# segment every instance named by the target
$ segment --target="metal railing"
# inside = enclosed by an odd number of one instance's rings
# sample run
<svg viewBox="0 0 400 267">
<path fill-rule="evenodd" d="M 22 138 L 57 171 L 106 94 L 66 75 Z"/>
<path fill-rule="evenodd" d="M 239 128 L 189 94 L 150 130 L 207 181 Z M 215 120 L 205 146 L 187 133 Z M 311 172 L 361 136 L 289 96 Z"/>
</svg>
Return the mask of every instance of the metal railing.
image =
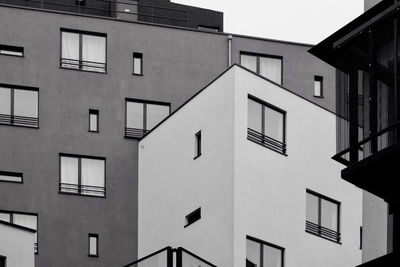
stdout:
<svg viewBox="0 0 400 267">
<path fill-rule="evenodd" d="M 99 72 L 105 73 L 107 70 L 107 63 L 88 61 L 78 60 L 74 59 L 62 58 L 60 60 L 60 67 L 64 68 L 73 69 L 77 69 L 86 71 Z"/>
<path fill-rule="evenodd" d="M 252 141 L 263 146 L 275 151 L 279 153 L 286 154 L 286 144 L 275 139 L 258 132 L 252 129 L 248 128 L 248 132 L 247 136 L 248 140 Z"/>
<path fill-rule="evenodd" d="M 391 146 L 399 142 L 400 130 L 400 122 L 381 130 L 358 143 L 352 146 L 333 156 L 332 159 L 333 159 L 347 166 L 362 160 L 377 153 L 382 150 Z M 350 155 L 353 154 L 354 156 Z"/>
<path fill-rule="evenodd" d="M 63 193 L 76 194 L 83 195 L 96 196 L 100 196 L 104 197 L 106 193 L 106 191 L 105 187 L 96 186 L 84 185 L 73 184 L 65 183 L 60 183 L 59 186 L 59 191 Z"/>
<path fill-rule="evenodd" d="M 310 221 L 306 221 L 306 232 L 334 241 L 340 243 L 341 238 L 341 234 L 338 232 L 322 226 L 311 222 Z"/>
<path fill-rule="evenodd" d="M 39 119 L 34 117 L 19 116 L 13 115 L 0 114 L 0 124 L 12 125 L 17 126 L 23 126 L 27 127 L 38 128 L 39 126 Z"/>
<path fill-rule="evenodd" d="M 149 131 L 149 130 L 140 129 L 136 128 L 132 128 L 126 127 L 125 130 L 125 137 L 134 138 L 135 138 L 139 139 L 145 136 Z"/>
<path fill-rule="evenodd" d="M 188 27 L 188 11 L 179 9 L 159 6 L 140 4 L 136 1 L 132 0 L 84 0 L 86 1 L 68 0 L 0 0 L 0 3 L 17 6 L 60 11 L 74 13 L 114 18 L 122 20 L 133 21 L 142 21 L 161 24 L 174 25 L 184 27 Z"/>
</svg>

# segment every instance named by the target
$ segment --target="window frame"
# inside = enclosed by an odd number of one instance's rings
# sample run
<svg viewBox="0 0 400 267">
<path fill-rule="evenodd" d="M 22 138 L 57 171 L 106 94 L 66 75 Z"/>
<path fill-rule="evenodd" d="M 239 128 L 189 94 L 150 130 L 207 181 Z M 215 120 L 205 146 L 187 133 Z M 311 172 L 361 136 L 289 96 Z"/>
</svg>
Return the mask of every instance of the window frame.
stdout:
<svg viewBox="0 0 400 267">
<path fill-rule="evenodd" d="M 98 258 L 99 256 L 99 235 L 95 233 L 89 233 L 88 236 L 88 257 L 94 257 Z M 96 240 L 96 254 L 91 254 L 90 251 L 91 247 L 90 240 L 91 238 L 95 238 Z"/>
<path fill-rule="evenodd" d="M 260 257 L 261 266 L 259 267 L 263 267 L 263 245 L 268 246 L 276 249 L 281 250 L 281 258 L 282 266 L 280 267 L 285 267 L 285 248 L 269 242 L 267 242 L 258 238 L 256 238 L 252 236 L 247 235 L 246 237 L 246 241 L 249 240 L 257 243 L 260 244 Z M 247 245 L 246 247 L 246 259 L 247 257 Z"/>
<path fill-rule="evenodd" d="M 198 221 L 202 218 L 201 215 L 201 207 L 198 208 L 191 212 L 187 215 L 185 216 L 185 220 L 186 222 L 184 228 L 185 228 L 193 224 Z M 195 216 L 196 215 L 197 215 L 194 219 L 190 220 L 191 217 Z"/>
<path fill-rule="evenodd" d="M 97 109 L 89 109 L 89 127 L 88 131 L 94 133 L 99 133 L 99 110 Z M 91 130 L 91 115 L 96 115 L 96 130 Z"/>
<path fill-rule="evenodd" d="M 33 129 L 39 129 L 40 125 L 40 99 L 39 88 L 35 87 L 31 87 L 18 85 L 15 85 L 0 83 L 0 87 L 5 88 L 10 90 L 10 121 L 9 123 L 3 122 L 2 123 L 0 119 L 0 125 L 3 125 L 17 127 L 21 127 Z M 37 92 L 37 118 L 33 117 L 18 116 L 16 117 L 29 118 L 33 119 L 33 121 L 24 125 L 20 123 L 16 125 L 14 121 L 15 117 L 15 110 L 15 90 L 17 90 L 32 91 Z M 33 124 L 30 127 L 29 124 Z M 5 114 L 4 114 L 2 115 L 9 116 Z"/>
<path fill-rule="evenodd" d="M 0 55 L 16 57 L 22 57 L 22 59 L 25 55 L 24 47 L 10 45 L 0 44 Z M 3 51 L 8 51 L 16 53 L 21 53 L 20 55 L 14 54 L 10 54 L 2 52 Z"/>
<path fill-rule="evenodd" d="M 321 194 L 309 189 L 306 189 L 306 214 L 308 209 L 307 204 L 307 194 L 309 194 L 314 196 L 318 198 L 318 225 L 317 223 L 318 229 L 322 227 L 334 232 L 338 235 L 337 236 L 335 240 L 333 237 L 330 238 L 321 233 L 320 231 L 318 232 L 307 229 L 307 223 L 313 223 L 308 221 L 306 216 L 306 232 L 308 233 L 322 238 L 333 242 L 338 244 L 342 244 L 341 242 L 342 238 L 341 233 L 341 202 L 338 201 L 334 199 Z M 322 226 L 322 204 L 321 206 L 322 200 L 324 200 L 332 203 L 336 205 L 337 205 L 337 231 Z"/>
<path fill-rule="evenodd" d="M 324 98 L 324 87 L 323 76 L 318 75 L 314 75 L 314 91 L 313 96 L 317 98 Z M 315 90 L 315 86 L 316 82 L 319 82 L 320 84 L 320 95 L 316 95 L 315 92 L 316 94 Z"/>
<path fill-rule="evenodd" d="M 200 129 L 195 135 L 195 155 L 194 160 L 201 156 L 202 154 L 202 133 Z"/>
<path fill-rule="evenodd" d="M 242 65 L 242 55 L 252 56 L 256 57 L 256 71 L 255 73 L 264 78 L 274 83 L 280 85 L 278 86 L 283 86 L 283 65 L 284 63 L 283 56 L 277 55 L 267 54 L 259 53 L 244 51 L 240 51 L 239 58 L 239 64 L 243 67 L 247 69 L 247 68 Z M 260 74 L 260 58 L 266 58 L 279 59 L 281 62 L 281 79 L 280 83 L 278 83 L 272 80 L 271 79 Z"/>
<path fill-rule="evenodd" d="M 250 128 L 248 128 L 248 121 L 247 122 L 247 128 L 248 130 L 247 139 L 253 142 L 263 146 L 271 150 L 281 154 L 287 157 L 287 135 L 286 131 L 287 127 L 287 112 L 284 110 L 261 99 L 252 95 L 248 94 L 247 101 L 248 106 L 248 100 L 251 100 L 261 104 L 262 108 L 261 113 L 261 132 L 261 136 L 259 141 L 258 138 L 251 137 L 252 133 L 250 132 Z M 265 107 L 269 108 L 273 110 L 282 114 L 283 115 L 283 119 L 282 126 L 283 124 L 282 135 L 282 142 L 266 135 L 265 134 Z M 269 138 L 278 142 L 282 144 L 282 148 L 278 148 L 274 145 L 270 145 L 264 141 Z M 247 105 L 247 112 L 249 112 L 249 108 Z M 251 129 L 254 132 L 258 132 L 252 129 Z M 248 120 L 248 115 L 246 119 Z"/>
<path fill-rule="evenodd" d="M 133 58 L 132 65 L 133 68 L 132 75 L 139 76 L 144 76 L 143 71 L 144 70 L 143 63 L 143 53 L 135 52 L 133 52 L 133 55 L 132 60 Z M 140 60 L 140 73 L 135 73 L 135 58 L 141 59 Z"/>
<path fill-rule="evenodd" d="M 16 177 L 20 178 L 20 181 L 15 181 L 1 180 L 1 178 L 0 177 L 0 182 L 3 183 L 3 182 L 8 183 L 12 183 L 23 184 L 23 173 L 17 172 L 1 171 L 0 169 L 0 176 L 2 175 L 7 176 Z"/>
<path fill-rule="evenodd" d="M 162 120 L 156 125 L 151 129 L 147 129 L 147 104 L 154 105 L 168 106 L 169 112 L 168 116 L 166 118 L 170 115 L 171 115 L 171 103 L 158 101 L 129 98 L 125 98 L 125 122 L 124 126 L 125 130 L 124 136 L 125 138 L 136 139 L 140 139 L 142 138 L 148 133 L 165 119 L 165 118 Z M 127 126 L 128 117 L 128 113 L 127 108 L 128 102 L 138 103 L 143 104 L 143 129 L 129 128 Z M 139 130 L 142 132 L 139 134 L 130 134 L 128 133 L 128 129 L 134 129 Z"/>
<path fill-rule="evenodd" d="M 59 64 L 59 68 L 61 69 L 79 71 L 94 73 L 101 74 L 107 74 L 108 72 L 108 42 L 107 33 L 103 33 L 88 31 L 72 29 L 64 28 L 60 28 L 60 44 L 59 59 L 60 57 Z M 105 39 L 105 61 L 104 63 L 98 62 L 94 62 L 100 64 L 104 64 L 104 73 L 103 71 L 99 71 L 87 70 L 81 68 L 86 66 L 82 66 L 83 58 L 82 60 L 83 54 L 82 50 L 83 45 L 82 38 L 83 35 L 87 35 L 100 37 L 104 37 Z M 79 53 L 78 68 L 71 68 L 63 66 L 62 49 L 62 34 L 63 32 L 79 34 Z M 71 59 L 66 59 L 69 60 L 73 60 Z M 67 64 L 69 63 L 65 63 L 63 64 Z"/>
<path fill-rule="evenodd" d="M 102 198 L 106 198 L 106 167 L 107 163 L 105 157 L 92 156 L 84 155 L 73 154 L 63 153 L 59 153 L 59 188 L 58 192 L 59 194 L 70 195 L 88 197 Z M 82 159 L 86 159 L 103 160 L 104 162 L 104 195 L 94 195 L 82 194 L 80 186 L 81 186 L 82 171 L 81 167 L 82 165 L 81 163 Z M 77 186 L 78 186 L 77 193 L 71 192 L 63 192 L 61 186 L 62 183 L 61 178 L 61 158 L 63 157 L 76 158 L 78 161 L 78 178 L 77 176 L 78 181 Z"/>
</svg>

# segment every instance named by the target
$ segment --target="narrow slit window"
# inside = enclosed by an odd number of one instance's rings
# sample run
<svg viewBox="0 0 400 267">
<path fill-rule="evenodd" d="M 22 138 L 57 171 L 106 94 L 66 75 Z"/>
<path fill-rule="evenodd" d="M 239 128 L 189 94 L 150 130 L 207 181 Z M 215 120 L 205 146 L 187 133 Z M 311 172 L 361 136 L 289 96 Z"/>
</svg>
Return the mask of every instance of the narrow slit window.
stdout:
<svg viewBox="0 0 400 267">
<path fill-rule="evenodd" d="M 24 48 L 22 47 L 7 45 L 0 45 L 0 54 L 3 55 L 15 56 L 22 57 L 24 56 Z"/>
<path fill-rule="evenodd" d="M 89 112 L 89 132 L 99 132 L 99 112 L 98 110 L 90 109 Z"/>
<path fill-rule="evenodd" d="M 5 182 L 22 183 L 23 181 L 23 174 L 21 173 L 10 172 L 0 171 L 0 182 Z"/>
<path fill-rule="evenodd" d="M 317 97 L 323 97 L 323 77 L 321 76 L 315 76 L 314 79 L 314 96 Z"/>
<path fill-rule="evenodd" d="M 143 75 L 143 54 L 141 53 L 133 53 L 133 74 L 136 75 Z"/>
<path fill-rule="evenodd" d="M 1 256 L 0 254 L 0 267 L 6 267 L 6 257 L 5 256 Z"/>
<path fill-rule="evenodd" d="M 89 234 L 88 241 L 89 248 L 88 249 L 88 256 L 91 257 L 97 257 L 99 256 L 98 245 L 99 237 L 98 239 L 98 234 Z"/>
<path fill-rule="evenodd" d="M 200 131 L 195 134 L 195 155 L 194 159 L 199 158 L 197 157 L 201 156 L 202 139 L 202 136 L 201 131 Z"/>
<path fill-rule="evenodd" d="M 197 209 L 186 216 L 186 223 L 185 227 L 186 227 L 201 219 L 201 208 L 199 208 Z"/>
</svg>

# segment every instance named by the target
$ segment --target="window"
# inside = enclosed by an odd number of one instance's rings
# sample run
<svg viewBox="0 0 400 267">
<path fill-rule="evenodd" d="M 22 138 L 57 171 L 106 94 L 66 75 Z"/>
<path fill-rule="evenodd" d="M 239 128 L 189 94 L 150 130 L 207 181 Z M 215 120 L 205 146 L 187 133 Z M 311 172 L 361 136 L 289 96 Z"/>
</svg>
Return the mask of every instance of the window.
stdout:
<svg viewBox="0 0 400 267">
<path fill-rule="evenodd" d="M 60 183 L 59 192 L 62 193 L 75 194 L 88 196 L 105 197 L 106 190 L 105 189 L 105 158 L 83 156 L 64 154 L 60 154 Z"/>
<path fill-rule="evenodd" d="M 106 35 L 98 33 L 90 33 L 78 31 L 62 29 L 61 32 L 61 55 L 60 66 L 63 68 L 74 69 L 87 71 L 104 73 L 107 71 L 106 58 Z"/>
<path fill-rule="evenodd" d="M 34 250 L 37 255 L 38 252 L 38 218 L 37 214 L 8 211 L 4 211 L 0 210 L 0 220 L 32 229 L 36 231 L 34 239 Z"/>
<path fill-rule="evenodd" d="M 339 218 L 340 203 L 336 201 L 309 190 L 307 190 L 306 211 L 306 232 L 316 235 L 335 242 L 340 243 L 341 238 L 340 231 L 340 216 Z"/>
<path fill-rule="evenodd" d="M 6 267 L 6 257 L 1 255 L 0 256 L 0 267 Z"/>
<path fill-rule="evenodd" d="M 201 208 L 199 208 L 189 214 L 185 217 L 186 221 L 186 225 L 183 227 L 186 227 L 201 219 Z"/>
<path fill-rule="evenodd" d="M 284 248 L 262 241 L 248 236 L 246 242 L 246 267 L 284 267 Z"/>
<path fill-rule="evenodd" d="M 264 77 L 269 79 L 278 84 L 282 85 L 282 57 L 278 56 L 261 55 L 257 54 L 247 53 L 241 53 L 240 58 L 240 64 L 245 67 L 251 70 Z"/>
<path fill-rule="evenodd" d="M 91 257 L 97 257 L 99 256 L 98 249 L 98 234 L 89 234 L 88 239 L 88 256 Z"/>
<path fill-rule="evenodd" d="M 5 182 L 22 183 L 23 181 L 23 175 L 22 173 L 8 172 L 4 171 L 0 171 L 0 180 L 1 182 Z"/>
<path fill-rule="evenodd" d="M 22 126 L 35 128 L 39 128 L 38 109 L 38 89 L 19 86 L 0 84 L 0 124 L 3 124 L 17 126 Z"/>
<path fill-rule="evenodd" d="M 99 112 L 98 110 L 90 109 L 89 112 L 89 132 L 99 132 Z"/>
<path fill-rule="evenodd" d="M 132 138 L 141 138 L 153 128 L 170 114 L 170 104 L 166 103 L 150 101 L 138 100 L 134 100 L 126 99 L 126 119 L 125 136 Z"/>
<path fill-rule="evenodd" d="M 143 54 L 139 53 L 133 53 L 133 74 L 136 75 L 143 75 Z"/>
<path fill-rule="evenodd" d="M 200 131 L 195 134 L 195 155 L 194 159 L 199 158 L 197 157 L 201 156 L 201 131 Z"/>
<path fill-rule="evenodd" d="M 14 56 L 23 57 L 24 55 L 24 49 L 25 48 L 21 47 L 6 45 L 1 45 L 0 43 L 0 55 L 5 55 Z"/>
<path fill-rule="evenodd" d="M 284 154 L 286 153 L 285 132 L 285 122 L 286 112 L 263 101 L 249 95 L 248 102 L 248 139 L 256 143 L 266 147 L 274 151 Z"/>
<path fill-rule="evenodd" d="M 321 76 L 314 76 L 314 96 L 317 97 L 323 97 L 323 77 Z"/>
</svg>

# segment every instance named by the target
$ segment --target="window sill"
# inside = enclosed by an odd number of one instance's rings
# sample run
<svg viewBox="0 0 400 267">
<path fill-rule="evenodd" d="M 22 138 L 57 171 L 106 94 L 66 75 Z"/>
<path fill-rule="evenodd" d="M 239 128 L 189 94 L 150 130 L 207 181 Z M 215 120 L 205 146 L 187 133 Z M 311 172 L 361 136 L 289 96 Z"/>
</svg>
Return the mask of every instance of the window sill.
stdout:
<svg viewBox="0 0 400 267">
<path fill-rule="evenodd" d="M 59 66 L 59 69 L 68 70 L 76 71 L 81 72 L 94 73 L 99 74 L 103 74 L 103 75 L 108 73 L 106 69 L 104 72 L 97 71 L 83 70 L 84 69 L 71 68 Z"/>
<path fill-rule="evenodd" d="M 139 76 L 143 77 L 145 75 L 141 74 L 138 74 L 132 73 L 133 76 L 138 76 L 141 77 Z"/>
<path fill-rule="evenodd" d="M 88 254 L 88 257 L 95 258 L 99 258 L 99 255 L 96 255 Z"/>
<path fill-rule="evenodd" d="M 0 53 L 0 56 L 5 56 L 14 57 L 23 58 L 26 56 L 22 55 L 13 55 Z"/>
<path fill-rule="evenodd" d="M 35 129 L 39 129 L 39 126 L 29 126 L 21 125 L 17 125 L 6 123 L 1 123 L 0 121 L 0 127 L 1 125 L 6 126 L 17 127 L 24 128 Z"/>
<path fill-rule="evenodd" d="M 90 130 L 87 132 L 92 133 L 101 133 L 98 131 L 92 131 Z"/>
<path fill-rule="evenodd" d="M 4 183 L 17 184 L 23 184 L 23 181 L 19 182 L 20 181 L 14 181 L 0 180 L 0 183 Z"/>
<path fill-rule="evenodd" d="M 312 97 L 323 99 L 325 97 L 323 96 L 319 96 L 315 95 Z"/>
<path fill-rule="evenodd" d="M 343 245 L 342 244 L 340 241 L 336 241 L 332 239 L 326 237 L 310 231 L 306 230 L 305 231 L 305 232 L 315 236 L 319 237 L 328 241 L 330 241 L 339 245 Z"/>
<path fill-rule="evenodd" d="M 102 196 L 98 195 L 100 196 L 92 195 L 82 194 L 76 193 L 66 192 L 58 191 L 59 194 L 66 195 L 76 196 L 87 197 L 102 198 L 106 198 L 106 195 Z"/>
</svg>

